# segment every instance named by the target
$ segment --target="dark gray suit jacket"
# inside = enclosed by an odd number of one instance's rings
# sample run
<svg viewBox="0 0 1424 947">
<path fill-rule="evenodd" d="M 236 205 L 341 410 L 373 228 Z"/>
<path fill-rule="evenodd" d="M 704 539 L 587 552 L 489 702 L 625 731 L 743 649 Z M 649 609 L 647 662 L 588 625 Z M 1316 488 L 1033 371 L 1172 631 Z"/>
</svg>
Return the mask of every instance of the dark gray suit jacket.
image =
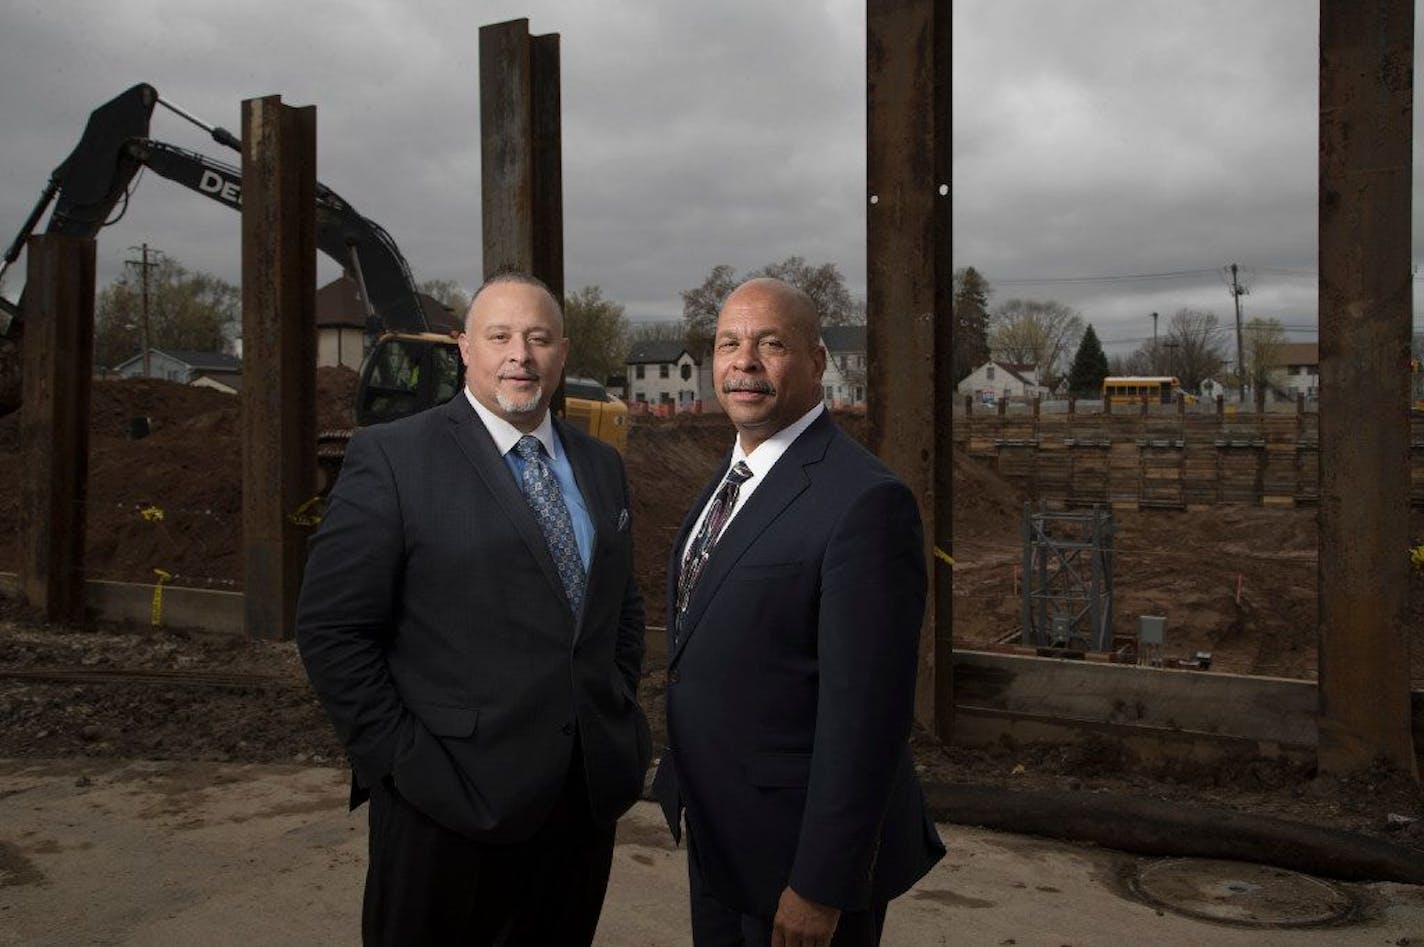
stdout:
<svg viewBox="0 0 1424 947">
<path fill-rule="evenodd" d="M 667 695 L 668 745 L 653 787 L 675 835 L 683 806 L 703 879 L 720 903 L 747 914 L 771 916 L 787 884 L 805 898 L 851 911 L 886 902 L 914 884 L 944 852 L 924 802 L 908 749 L 927 578 L 918 510 L 909 488 L 822 414 L 792 444 L 725 529 L 693 594 L 683 628 L 670 643 Z M 720 474 L 689 514 L 673 547 L 669 571 L 669 615 L 675 615 L 675 592 L 683 544 L 700 510 L 720 481 Z"/>
<path fill-rule="evenodd" d="M 500 842 L 527 839 L 542 824 L 564 783 L 576 735 L 581 744 L 594 818 L 611 823 L 638 798 L 650 754 L 647 722 L 636 701 L 643 653 L 644 606 L 633 576 L 629 502 L 622 460 L 613 448 L 555 421 L 596 531 L 582 616 L 572 614 L 537 521 L 484 426 L 464 396 L 409 418 L 361 430 L 351 441 L 324 520 L 312 540 L 297 616 L 297 642 L 309 676 L 349 754 L 353 770 L 353 805 L 364 799 L 364 789 L 391 775 L 400 794 L 434 820 L 471 838 Z"/>
</svg>

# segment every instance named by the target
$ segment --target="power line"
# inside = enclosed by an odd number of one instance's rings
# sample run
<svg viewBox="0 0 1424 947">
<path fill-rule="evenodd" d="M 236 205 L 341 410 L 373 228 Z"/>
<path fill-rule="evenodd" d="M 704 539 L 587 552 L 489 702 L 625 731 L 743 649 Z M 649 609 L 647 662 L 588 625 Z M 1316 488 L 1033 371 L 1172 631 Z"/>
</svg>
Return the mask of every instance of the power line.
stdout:
<svg viewBox="0 0 1424 947">
<path fill-rule="evenodd" d="M 990 280 L 992 286 L 1068 284 L 1131 282 L 1176 279 L 1206 275 L 1214 275 L 1217 271 L 1213 269 L 1198 269 L 1155 273 L 1087 276 L 1015 278 Z"/>
</svg>

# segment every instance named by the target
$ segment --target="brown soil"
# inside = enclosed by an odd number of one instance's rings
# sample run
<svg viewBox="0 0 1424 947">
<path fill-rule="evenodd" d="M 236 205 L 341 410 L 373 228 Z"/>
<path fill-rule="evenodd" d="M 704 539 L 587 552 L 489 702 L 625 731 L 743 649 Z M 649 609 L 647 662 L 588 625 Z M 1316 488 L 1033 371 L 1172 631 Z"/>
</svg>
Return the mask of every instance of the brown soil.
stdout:
<svg viewBox="0 0 1424 947">
<path fill-rule="evenodd" d="M 308 690 L 293 646 L 180 630 L 110 625 L 45 626 L 13 603 L 0 602 L 0 756 L 99 756 L 334 763 L 342 754 Z M 93 389 L 86 567 L 89 576 L 151 583 L 155 567 L 175 574 L 175 584 L 240 588 L 240 451 L 236 397 L 157 381 L 104 381 Z M 1168 658 L 1211 652 L 1213 670 L 1313 679 L 1316 672 L 1316 536 L 1314 511 L 1223 507 L 1204 513 L 1116 513 L 1115 632 L 1130 635 L 1139 614 L 1168 615 Z M 944 748 L 920 734 L 915 752 L 928 779 L 1018 787 L 1118 791 L 1189 803 L 1211 803 L 1420 842 L 1421 822 L 1389 824 L 1388 814 L 1424 818 L 1420 789 L 1382 771 L 1342 783 L 1280 761 L 1245 760 L 1214 766 L 1186 764 L 1148 769 L 1107 741 L 980 751 Z M 988 466 L 960 456 L 954 468 L 954 627 L 958 647 L 986 647 L 1014 639 L 1021 612 L 1015 588 L 1024 497 Z M 731 446 L 732 428 L 718 416 L 635 421 L 627 449 L 638 574 L 653 627 L 663 624 L 666 551 L 683 515 Z M 17 677 L 13 672 L 40 668 L 180 669 L 263 675 L 249 684 L 79 683 Z M 347 370 L 323 369 L 319 380 L 320 428 L 348 427 L 356 376 Z M 18 491 L 0 496 L 0 569 L 14 570 L 17 560 Z M 1416 686 L 1424 682 L 1424 577 L 1413 578 L 1411 663 Z M 18 417 L 0 418 L 0 476 L 19 483 Z M 659 732 L 663 667 L 650 659 L 641 695 Z M 152 433 L 138 440 L 129 436 L 131 418 L 148 417 Z M 843 418 L 852 434 L 863 436 L 864 419 Z M 1424 541 L 1424 518 L 1415 513 L 1414 542 Z"/>
</svg>

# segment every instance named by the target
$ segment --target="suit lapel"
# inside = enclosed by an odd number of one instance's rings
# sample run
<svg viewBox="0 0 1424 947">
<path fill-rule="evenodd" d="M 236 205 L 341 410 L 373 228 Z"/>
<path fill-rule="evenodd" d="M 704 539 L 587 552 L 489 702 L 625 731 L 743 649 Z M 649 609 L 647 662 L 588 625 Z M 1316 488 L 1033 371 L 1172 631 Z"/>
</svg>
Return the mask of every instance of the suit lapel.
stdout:
<svg viewBox="0 0 1424 947">
<path fill-rule="evenodd" d="M 828 413 L 822 413 L 790 446 L 769 472 L 743 507 L 730 522 L 715 546 L 689 603 L 685 633 L 681 634 L 674 654 L 670 656 L 669 664 L 675 663 L 699 625 L 702 617 L 724 579 L 767 527 L 811 484 L 809 467 L 822 460 L 835 430 Z M 688 527 L 685 522 L 678 545 L 680 549 Z M 706 494 L 703 501 L 695 510 L 699 512 L 706 501 Z"/>
<path fill-rule="evenodd" d="M 683 520 L 669 552 L 669 560 L 667 570 L 666 605 L 669 629 L 675 619 L 677 587 L 680 576 L 683 552 L 690 533 L 701 511 L 707 504 L 725 476 L 730 464 L 730 452 L 718 468 L 719 472 L 705 487 L 697 501 L 692 505 Z"/>
<path fill-rule="evenodd" d="M 458 396 L 446 404 L 444 410 L 450 423 L 450 435 L 462 453 L 474 468 L 505 514 L 513 524 L 572 619 L 557 568 L 550 554 L 541 529 L 526 499 L 485 427 L 465 398 Z"/>
</svg>

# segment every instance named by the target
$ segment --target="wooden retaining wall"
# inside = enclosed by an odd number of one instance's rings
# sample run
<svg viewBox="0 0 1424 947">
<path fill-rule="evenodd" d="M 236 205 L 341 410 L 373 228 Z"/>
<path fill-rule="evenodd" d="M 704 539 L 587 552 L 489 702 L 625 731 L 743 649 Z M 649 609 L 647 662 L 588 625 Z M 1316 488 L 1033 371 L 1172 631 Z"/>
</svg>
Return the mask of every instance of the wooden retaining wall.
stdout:
<svg viewBox="0 0 1424 947">
<path fill-rule="evenodd" d="M 1022 413 L 955 415 L 955 446 L 991 465 L 1004 477 L 1053 507 L 1112 506 L 1118 508 L 1199 509 L 1222 504 L 1280 507 L 1311 506 L 1319 502 L 1319 454 L 1318 415 L 1312 412 L 1225 415 L 1179 412 L 1168 407 L 1161 410 L 1081 414 Z M 1424 507 L 1424 414 L 1411 414 L 1411 504 Z"/>
</svg>

